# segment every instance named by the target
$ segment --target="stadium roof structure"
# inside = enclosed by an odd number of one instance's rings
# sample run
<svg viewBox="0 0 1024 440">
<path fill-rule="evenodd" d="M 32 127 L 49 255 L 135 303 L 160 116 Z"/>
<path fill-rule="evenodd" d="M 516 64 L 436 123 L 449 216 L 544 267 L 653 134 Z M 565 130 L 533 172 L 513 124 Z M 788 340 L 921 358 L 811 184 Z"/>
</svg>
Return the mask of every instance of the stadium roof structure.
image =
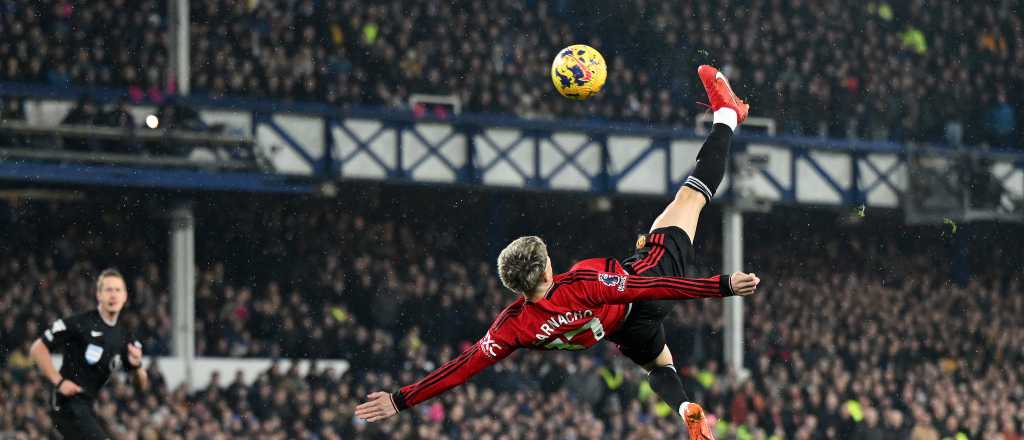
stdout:
<svg viewBox="0 0 1024 440">
<path fill-rule="evenodd" d="M 495 188 L 663 196 L 672 194 L 690 172 L 703 139 L 693 130 L 598 121 L 528 120 L 498 115 L 462 114 L 448 118 L 420 117 L 408 111 L 361 109 L 343 111 L 321 104 L 223 98 L 175 97 L 175 102 L 193 107 L 204 120 L 224 126 L 227 134 L 201 135 L 207 144 L 244 144 L 249 141 L 256 165 L 246 169 L 244 161 L 223 160 L 206 162 L 169 158 L 145 158 L 146 164 L 93 153 L 93 160 L 76 160 L 70 156 L 40 159 L 35 151 L 8 150 L 0 166 L 0 177 L 8 180 L 204 190 L 315 193 L 322 183 L 368 180 L 421 184 L 481 185 Z M 979 208 L 963 185 L 948 185 L 962 202 L 938 210 L 937 218 L 1024 218 L 1024 156 L 1021 152 L 911 145 L 883 142 L 747 134 L 740 131 L 735 139 L 732 169 L 718 198 L 754 200 L 758 205 L 793 204 L 843 207 L 906 208 L 906 200 L 920 198 L 920 183 L 913 176 L 943 176 L 936 181 L 952 182 L 970 175 L 985 175 L 998 195 L 988 194 L 988 206 Z M 0 83 L 0 95 L 24 97 L 37 127 L 20 129 L 57 133 L 81 131 L 81 127 L 61 127 L 57 124 L 74 101 L 85 92 L 98 101 L 119 99 L 117 90 L 95 89 L 83 90 Z M 154 110 L 155 104 L 143 102 L 130 107 L 139 121 Z M 194 134 L 181 134 L 180 142 L 196 141 Z M 945 159 L 925 161 L 911 159 L 925 157 Z M 970 169 L 952 164 L 973 164 Z M 102 128 L 91 132 L 103 136 Z"/>
</svg>

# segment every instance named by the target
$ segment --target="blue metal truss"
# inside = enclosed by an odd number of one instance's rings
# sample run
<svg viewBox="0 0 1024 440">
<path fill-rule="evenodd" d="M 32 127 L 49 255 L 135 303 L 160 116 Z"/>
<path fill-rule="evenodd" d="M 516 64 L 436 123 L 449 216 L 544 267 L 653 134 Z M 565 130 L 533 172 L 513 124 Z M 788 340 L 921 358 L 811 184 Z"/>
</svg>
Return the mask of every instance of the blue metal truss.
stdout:
<svg viewBox="0 0 1024 440">
<path fill-rule="evenodd" d="M 551 188 L 551 180 L 567 167 L 573 167 L 581 174 L 588 178 L 591 190 L 600 192 L 601 188 L 597 187 L 600 170 L 596 173 L 590 173 L 578 162 L 578 158 L 582 153 L 596 143 L 601 149 L 606 148 L 606 145 L 596 142 L 593 138 L 588 136 L 583 142 L 570 152 L 555 140 L 553 136 L 546 139 L 558 154 L 562 156 L 563 161 L 557 165 L 549 172 L 547 176 L 543 176 L 540 169 L 537 170 L 541 186 L 544 188 Z"/>
<path fill-rule="evenodd" d="M 671 150 L 666 139 L 652 138 L 650 143 L 632 160 L 628 163 L 620 170 L 608 170 L 608 189 L 613 191 L 618 189 L 621 181 L 633 173 L 638 171 L 638 167 L 652 154 L 659 151 L 664 152 L 665 161 L 663 165 L 668 188 L 678 187 L 682 182 L 673 182 L 670 169 L 671 159 Z M 671 189 L 668 193 L 675 193 Z M 605 154 L 604 157 L 611 157 Z"/>
<path fill-rule="evenodd" d="M 544 190 L 556 187 L 567 172 L 582 182 L 577 186 L 596 193 L 615 193 L 624 190 L 623 182 L 642 182 L 641 190 L 670 197 L 682 182 L 683 161 L 673 161 L 674 142 L 703 140 L 692 132 L 645 125 L 579 121 L 532 121 L 492 115 L 463 115 L 450 119 L 416 118 L 407 112 L 358 109 L 339 115 L 338 109 L 321 104 L 186 97 L 182 101 L 200 110 L 216 110 L 248 113 L 251 117 L 251 132 L 259 144 L 260 127 L 266 127 L 295 155 L 287 157 L 309 165 L 311 181 L 350 177 L 352 166 L 374 167 L 373 173 L 383 179 L 411 182 L 426 174 L 452 176 L 452 184 L 486 184 L 497 171 L 500 183 L 511 182 L 521 188 Z M 749 143 L 790 152 L 772 159 L 789 163 L 774 163 L 756 173 L 778 192 L 768 192 L 773 203 L 821 203 L 799 199 L 810 191 L 821 201 L 826 194 L 838 196 L 837 204 L 860 205 L 883 199 L 895 205 L 907 198 L 907 180 L 899 178 L 910 173 L 907 146 L 884 142 L 824 140 L 811 138 L 748 136 L 738 135 L 733 142 L 733 152 L 743 152 Z M 197 176 L 136 169 L 125 184 L 180 185 L 190 187 L 257 188 L 271 176 L 253 178 L 223 173 Z M 1005 169 L 994 176 L 1014 200 L 1024 200 L 1024 154 L 1018 151 L 992 153 L 971 152 L 986 155 Z M 30 181 L 72 182 L 58 173 L 59 168 L 0 162 L 4 166 L 0 177 Z M 0 82 L 0 94 L 62 100 L 74 99 L 81 91 Z M 298 125 L 291 127 L 276 115 L 299 115 L 322 120 L 324 145 L 301 145 Z M 621 138 L 644 138 L 623 159 Z M 846 156 L 842 165 L 816 158 L 816 151 Z M 929 154 L 951 157 L 963 155 L 962 151 L 929 147 Z M 93 91 L 97 99 L 116 99 L 119 91 Z M 560 134 L 582 135 L 582 140 L 574 145 L 558 139 Z M 92 175 L 71 170 L 77 181 L 88 182 Z M 380 127 L 345 123 L 356 120 L 378 122 Z M 733 184 L 719 190 L 723 197 L 731 197 Z M 494 128 L 508 131 L 506 140 L 494 135 Z M 410 156 L 411 142 L 423 149 Z M 649 160 L 654 154 L 660 154 L 664 162 Z M 786 169 L 790 176 L 774 173 L 774 169 Z M 218 174 L 226 177 L 224 183 L 215 183 Z M 78 168 L 102 174 L 104 169 Z M 42 180 L 35 179 L 29 172 L 38 173 Z M 153 173 L 149 178 L 132 175 Z M 848 175 L 849 185 L 841 184 Z"/>
<path fill-rule="evenodd" d="M 901 156 L 888 167 L 884 171 L 879 169 L 870 159 L 867 155 L 858 153 L 854 155 L 855 165 L 861 163 L 873 171 L 877 176 L 876 181 L 860 189 L 859 167 L 854 166 L 855 175 L 854 186 L 859 194 L 861 202 L 866 201 L 867 195 L 876 189 L 884 185 L 891 189 L 901 200 L 906 192 L 891 180 L 898 170 L 906 165 L 905 156 Z"/>
<path fill-rule="evenodd" d="M 535 176 L 539 175 L 539 164 L 536 153 L 539 148 L 536 136 L 528 136 L 525 132 L 521 132 L 519 136 L 511 143 L 503 147 L 498 145 L 484 130 L 477 130 L 478 137 L 470 136 L 470 143 L 474 148 L 479 149 L 479 145 L 472 140 L 479 138 L 484 141 L 485 144 L 495 152 L 496 156 L 488 162 L 483 164 L 477 164 L 475 175 L 481 178 L 488 172 L 495 168 L 499 163 L 504 163 L 511 167 L 515 172 L 519 174 L 528 185 L 541 186 L 541 182 L 537 180 Z M 511 153 L 522 145 L 526 145 L 526 140 L 530 140 L 529 145 L 534 151 L 534 162 L 531 164 L 533 169 L 529 172 L 518 165 L 510 156 Z M 480 157 L 475 154 L 471 157 Z"/>
<path fill-rule="evenodd" d="M 429 141 L 418 131 L 414 125 L 399 127 L 399 137 L 406 131 L 419 140 L 426 149 L 425 153 L 417 159 L 404 167 L 404 177 L 411 177 L 413 172 L 424 164 L 428 159 L 435 158 L 439 160 L 456 176 L 457 181 L 461 182 L 465 182 L 465 176 L 466 172 L 463 166 L 459 166 L 451 162 L 448 157 L 443 154 L 441 150 L 448 142 L 458 136 L 463 134 L 453 128 L 450 133 L 434 144 Z"/>
<path fill-rule="evenodd" d="M 277 123 L 272 119 L 272 115 L 256 112 L 253 113 L 252 135 L 255 139 L 260 124 L 267 126 L 278 136 L 283 140 L 286 146 L 302 158 L 313 169 L 315 174 L 321 173 L 324 169 L 325 161 L 325 157 L 315 158 L 292 136 Z"/>
<path fill-rule="evenodd" d="M 345 125 L 336 119 L 330 119 L 327 124 L 328 129 L 328 133 L 332 133 L 335 128 L 341 130 L 345 136 L 345 140 L 353 143 L 357 146 L 354 151 L 345 156 L 333 158 L 334 162 L 330 168 L 333 175 L 344 177 L 341 173 L 343 165 L 354 159 L 357 155 L 364 154 L 381 167 L 389 177 L 397 178 L 401 176 L 399 169 L 388 165 L 380 156 L 376 150 L 370 147 L 376 140 L 390 129 L 388 125 L 383 125 L 364 140 L 363 140 Z M 333 137 L 333 135 L 329 138 L 332 143 L 326 150 L 329 151 L 334 151 L 340 140 Z M 394 147 L 396 156 L 400 162 L 400 138 Z"/>
<path fill-rule="evenodd" d="M 621 190 L 620 184 L 624 179 L 651 174 L 664 175 L 666 180 L 651 187 L 664 188 L 665 195 L 673 194 L 686 177 L 672 174 L 672 143 L 679 140 L 698 141 L 702 140 L 690 132 L 599 126 L 578 127 L 570 124 L 463 118 L 450 121 L 427 120 L 441 125 L 449 133 L 427 136 L 412 118 L 381 119 L 382 126 L 374 132 L 356 133 L 340 121 L 330 121 L 330 127 L 338 128 L 355 150 L 335 159 L 332 169 L 339 170 L 349 161 L 363 153 L 388 171 L 388 178 L 415 180 L 412 172 L 426 166 L 442 166 L 456 176 L 455 183 L 478 184 L 502 164 L 519 179 L 523 188 L 545 190 L 553 188 L 551 181 L 568 169 L 573 169 L 586 179 L 589 190 L 598 193 L 613 193 Z M 870 204 L 870 195 L 882 188 L 890 189 L 897 203 L 905 197 L 906 189 L 896 177 L 907 170 L 907 155 L 903 149 L 888 144 L 842 143 L 805 139 L 797 141 L 780 138 L 745 138 L 739 135 L 734 141 L 733 151 L 742 152 L 750 140 L 762 145 L 788 150 L 789 180 L 766 169 L 757 171 L 779 194 L 776 203 L 806 203 L 799 198 L 801 193 L 829 194 L 845 205 Z M 613 135 L 647 138 L 646 144 L 626 161 L 613 166 L 610 139 Z M 409 135 L 425 148 L 422 155 L 407 163 L 401 161 L 404 134 Z M 465 165 L 456 164 L 442 150 L 459 135 L 465 140 Z M 815 157 L 815 151 L 843 155 L 847 159 L 840 169 Z M 824 183 L 824 187 L 814 188 L 801 185 L 813 185 L 796 165 L 801 162 Z M 380 148 L 391 148 L 400 160 L 393 170 L 380 157 Z M 579 143 L 570 146 L 555 137 L 559 134 L 575 134 L 585 136 Z M 596 148 L 600 162 L 597 168 L 582 162 L 581 157 Z M 491 134 L 490 129 L 508 129 L 511 138 L 499 141 Z M 373 145 L 386 132 L 392 133 L 397 142 L 387 145 Z M 524 163 L 524 159 L 513 156 L 524 148 L 532 149 L 532 163 Z M 646 159 L 660 151 L 666 162 L 653 164 Z M 1018 155 L 1013 170 L 1023 170 L 1024 156 Z M 732 183 L 719 191 L 731 197 Z M 1012 171 L 998 177 L 1005 182 L 1014 176 Z M 558 160 L 556 164 L 541 164 L 542 153 L 545 160 Z M 885 165 L 875 163 L 880 157 L 892 162 Z M 651 166 L 665 168 L 656 172 Z M 874 173 L 863 180 L 864 173 Z M 839 183 L 848 179 L 848 184 Z"/>
</svg>

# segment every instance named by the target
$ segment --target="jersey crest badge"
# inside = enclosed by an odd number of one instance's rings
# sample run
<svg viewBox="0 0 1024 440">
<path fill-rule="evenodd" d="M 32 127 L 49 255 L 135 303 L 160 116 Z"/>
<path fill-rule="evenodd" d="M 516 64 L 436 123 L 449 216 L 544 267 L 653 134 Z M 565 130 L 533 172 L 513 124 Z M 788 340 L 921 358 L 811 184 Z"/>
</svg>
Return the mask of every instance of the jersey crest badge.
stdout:
<svg viewBox="0 0 1024 440">
<path fill-rule="evenodd" d="M 598 273 L 598 280 L 603 284 L 610 287 L 614 287 L 621 292 L 625 290 L 626 279 L 625 275 L 612 274 L 606 273 Z"/>
<path fill-rule="evenodd" d="M 647 237 L 645 234 L 639 234 L 638 237 L 636 241 L 636 245 L 635 246 L 637 250 L 641 249 L 646 245 Z"/>
</svg>

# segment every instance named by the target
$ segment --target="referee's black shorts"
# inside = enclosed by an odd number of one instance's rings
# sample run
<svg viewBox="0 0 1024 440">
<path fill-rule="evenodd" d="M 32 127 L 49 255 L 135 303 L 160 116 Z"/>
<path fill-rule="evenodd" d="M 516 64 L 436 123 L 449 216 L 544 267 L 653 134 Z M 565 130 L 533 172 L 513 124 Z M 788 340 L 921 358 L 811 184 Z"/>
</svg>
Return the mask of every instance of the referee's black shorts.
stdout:
<svg viewBox="0 0 1024 440">
<path fill-rule="evenodd" d="M 692 271 L 695 265 L 694 249 L 690 238 L 680 227 L 671 226 L 656 229 L 638 239 L 636 253 L 622 261 L 626 271 L 633 275 L 654 276 L 686 276 L 688 269 Z M 632 303 L 628 316 L 620 328 L 607 338 L 616 344 L 622 353 L 639 365 L 645 365 L 656 359 L 666 344 L 665 332 L 662 321 L 671 311 L 672 301 L 664 300 L 651 300 Z"/>
<path fill-rule="evenodd" d="M 62 437 L 53 437 L 68 440 L 76 439 L 91 440 L 105 440 L 110 438 L 106 432 L 93 411 L 93 400 L 83 395 L 64 396 L 54 391 L 51 397 L 50 417 L 55 427 Z"/>
</svg>

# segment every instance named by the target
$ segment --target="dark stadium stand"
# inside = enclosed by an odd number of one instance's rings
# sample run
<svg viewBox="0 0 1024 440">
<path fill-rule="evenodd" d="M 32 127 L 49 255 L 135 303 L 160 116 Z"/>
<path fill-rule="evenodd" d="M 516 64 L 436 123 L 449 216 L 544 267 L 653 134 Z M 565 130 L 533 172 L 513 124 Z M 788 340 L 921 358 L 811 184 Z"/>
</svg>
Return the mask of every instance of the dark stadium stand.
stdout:
<svg viewBox="0 0 1024 440">
<path fill-rule="evenodd" d="M 776 118 L 785 134 L 959 144 L 1021 145 L 1024 110 L 1024 27 L 1019 0 L 996 2 L 943 2 L 932 8 L 923 2 L 870 2 L 853 9 L 841 1 L 674 2 L 653 0 L 636 7 L 610 0 L 596 2 L 391 0 L 371 3 L 352 0 L 278 2 L 217 0 L 192 5 L 192 94 L 322 101 L 345 108 L 365 106 L 407 107 L 410 93 L 454 94 L 469 111 L 510 113 L 534 118 L 568 117 L 691 126 L 703 94 L 690 75 L 700 61 L 720 64 L 752 103 L 754 115 Z M 150 0 L 124 11 L 115 0 L 78 3 L 50 0 L 15 4 L 0 11 L 3 32 L 0 41 L 0 81 L 127 87 L 129 97 L 159 102 L 175 90 L 174 82 L 167 83 L 166 2 Z M 580 104 L 558 98 L 547 81 L 553 49 L 574 42 L 591 42 L 608 56 L 610 75 L 603 97 Z"/>
<path fill-rule="evenodd" d="M 99 411 L 117 414 L 115 431 L 138 433 L 141 439 L 160 433 L 306 438 L 313 432 L 324 438 L 568 438 L 679 438 L 679 426 L 643 383 L 644 376 L 607 344 L 580 354 L 523 353 L 474 380 L 474 386 L 458 389 L 392 423 L 365 425 L 351 417 L 356 398 L 371 390 L 407 383 L 478 339 L 497 310 L 513 296 L 501 290 L 486 255 L 496 239 L 478 219 L 498 200 L 511 212 L 538 204 L 559 206 L 561 211 L 508 227 L 510 236 L 534 229 L 554 241 L 556 271 L 580 256 L 619 255 L 642 225 L 626 220 L 657 210 L 658 201 L 623 199 L 608 213 L 590 212 L 582 196 L 437 193 L 428 203 L 460 209 L 418 219 L 425 189 L 371 188 L 335 202 L 266 200 L 261 203 L 213 198 L 198 205 L 200 272 L 197 288 L 198 354 L 207 355 L 343 358 L 352 366 L 345 374 L 283 372 L 288 362 L 250 386 L 226 382 L 196 393 L 164 388 L 140 400 L 129 386 L 104 391 Z M 750 226 L 751 248 L 747 264 L 768 281 L 748 302 L 747 359 L 751 380 L 733 384 L 721 370 L 721 309 L 716 301 L 681 302 L 667 324 L 689 391 L 714 414 L 726 415 L 718 426 L 723 438 L 908 438 L 910 430 L 937 432 L 944 438 L 961 431 L 971 438 L 1017 438 L 1024 427 L 1024 358 L 1019 349 L 1024 341 L 1021 276 L 983 271 L 986 261 L 1021 262 L 1020 248 L 971 249 L 974 281 L 961 288 L 948 280 L 952 241 L 936 228 L 893 228 L 885 216 L 825 233 L 808 234 L 802 225 L 821 232 L 837 222 L 833 213 L 768 214 Z M 41 382 L 25 357 L 28 343 L 51 318 L 32 304 L 54 305 L 58 311 L 88 308 L 91 273 L 103 265 L 118 264 L 130 275 L 131 323 L 142 331 L 149 354 L 166 352 L 169 321 L 161 238 L 151 226 L 160 220 L 153 207 L 138 199 L 94 196 L 106 209 L 102 216 L 85 216 L 97 206 L 80 202 L 5 204 L 4 225 L 2 376 L 0 431 L 45 432 L 48 422 Z M 958 232 L 994 240 L 1018 230 L 978 227 Z M 716 232 L 713 225 L 700 231 L 699 248 L 716 249 Z M 241 214 L 228 222 L 217 220 L 226 208 Z M 566 218 L 583 219 L 570 230 L 558 225 Z M 583 411 L 566 411 L 563 399 Z M 702 260 L 716 266 L 713 252 Z M 602 230 L 609 240 L 592 241 Z"/>
</svg>

